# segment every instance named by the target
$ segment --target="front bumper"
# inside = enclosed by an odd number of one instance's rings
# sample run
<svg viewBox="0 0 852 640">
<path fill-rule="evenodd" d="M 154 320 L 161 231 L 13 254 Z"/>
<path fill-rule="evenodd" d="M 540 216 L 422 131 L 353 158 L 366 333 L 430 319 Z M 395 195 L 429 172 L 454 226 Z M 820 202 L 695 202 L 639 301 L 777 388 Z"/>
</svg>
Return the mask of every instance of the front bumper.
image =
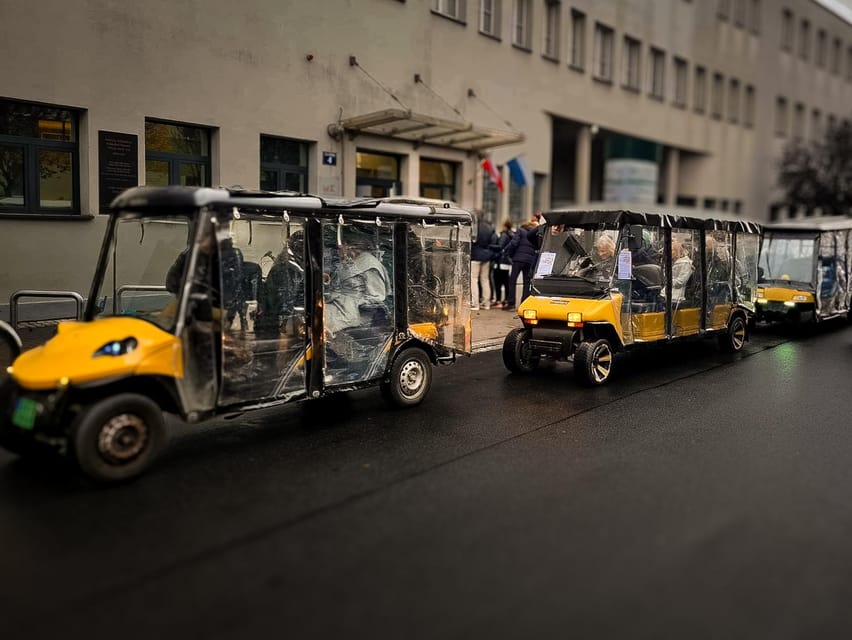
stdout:
<svg viewBox="0 0 852 640">
<path fill-rule="evenodd" d="M 0 446 L 16 453 L 36 447 L 46 447 L 64 455 L 67 451 L 67 432 L 63 420 L 68 403 L 68 387 L 45 391 L 34 391 L 23 388 L 10 377 L 5 377 L 0 383 Z"/>
<path fill-rule="evenodd" d="M 779 320 L 794 319 L 798 317 L 803 313 L 815 311 L 815 306 L 813 302 L 794 302 L 788 303 L 769 300 L 764 302 L 758 302 L 756 305 L 756 312 L 758 319 L 765 320 Z"/>
</svg>

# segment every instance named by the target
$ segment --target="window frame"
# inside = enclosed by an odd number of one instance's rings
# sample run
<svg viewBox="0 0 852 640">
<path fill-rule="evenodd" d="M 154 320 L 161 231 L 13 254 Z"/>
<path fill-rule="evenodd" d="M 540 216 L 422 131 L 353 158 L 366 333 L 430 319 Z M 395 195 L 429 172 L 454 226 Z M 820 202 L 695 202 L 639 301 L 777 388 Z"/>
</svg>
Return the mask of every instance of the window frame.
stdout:
<svg viewBox="0 0 852 640">
<path fill-rule="evenodd" d="M 786 138 L 788 134 L 789 119 L 787 111 L 788 102 L 785 96 L 777 96 L 775 103 L 775 121 L 774 132 L 776 137 L 782 138 Z"/>
<path fill-rule="evenodd" d="M 593 67 L 592 74 L 594 79 L 602 82 L 613 83 L 614 63 L 613 59 L 614 53 L 614 49 L 615 33 L 614 29 L 600 22 L 595 23 L 593 50 Z"/>
<path fill-rule="evenodd" d="M 707 110 L 707 71 L 706 67 L 696 64 L 695 68 L 693 94 L 694 106 L 694 112 L 704 114 Z"/>
<path fill-rule="evenodd" d="M 517 48 L 527 51 L 531 51 L 532 41 L 532 25 L 533 13 L 532 0 L 514 0 L 512 23 L 512 45 Z"/>
<path fill-rule="evenodd" d="M 748 84 L 745 86 L 743 110 L 743 125 L 747 128 L 753 128 L 755 121 L 756 97 L 756 91 L 753 85 Z"/>
<path fill-rule="evenodd" d="M 622 51 L 623 65 L 623 78 L 622 87 L 627 90 L 637 92 L 641 92 L 641 71 L 642 45 L 641 41 L 626 34 L 623 37 Z"/>
<path fill-rule="evenodd" d="M 500 40 L 501 38 L 501 0 L 480 0 L 479 21 L 479 32 L 484 35 Z M 491 22 L 491 26 L 490 30 L 485 27 L 486 18 L 487 14 Z"/>
<path fill-rule="evenodd" d="M 191 123 L 172 121 L 156 118 L 145 117 L 145 124 L 152 123 L 199 129 L 204 132 L 207 137 L 208 156 L 190 154 L 172 153 L 148 150 L 147 132 L 143 137 L 145 149 L 144 155 L 146 178 L 147 185 L 147 164 L 148 160 L 167 162 L 169 167 L 168 186 L 176 186 L 181 184 L 180 179 L 181 175 L 180 170 L 182 163 L 200 164 L 204 167 L 206 184 L 198 185 L 204 187 L 212 187 L 212 128 Z"/>
<path fill-rule="evenodd" d="M 433 0 L 431 11 L 434 14 L 462 24 L 466 24 L 466 0 Z M 455 7 L 455 12 L 449 8 L 452 3 Z"/>
<path fill-rule="evenodd" d="M 259 166 L 259 172 L 261 176 L 264 170 L 275 172 L 277 176 L 276 183 L 278 187 L 274 190 L 281 191 L 286 190 L 286 174 L 293 174 L 301 176 L 305 187 L 302 191 L 306 192 L 310 191 L 309 186 L 311 150 L 312 143 L 308 141 L 294 138 L 260 133 Z M 264 139 L 273 140 L 279 140 L 296 143 L 305 147 L 305 157 L 306 163 L 304 166 L 291 164 L 282 162 L 272 162 L 263 160 L 263 145 Z M 260 189 L 264 188 L 260 182 Z"/>
<path fill-rule="evenodd" d="M 586 14 L 578 10 L 571 8 L 571 46 L 569 67 L 577 71 L 584 72 L 585 68 L 586 54 L 585 50 L 586 46 Z"/>
<path fill-rule="evenodd" d="M 795 21 L 793 12 L 788 8 L 784 8 L 782 11 L 781 33 L 780 48 L 784 51 L 792 53 L 794 47 Z"/>
<path fill-rule="evenodd" d="M 673 59 L 674 82 L 672 103 L 675 107 L 683 109 L 687 108 L 688 94 L 688 63 L 686 59 L 676 56 Z"/>
<path fill-rule="evenodd" d="M 543 50 L 543 57 L 550 60 L 557 61 L 560 59 L 561 51 L 561 44 L 560 40 L 561 28 L 561 0 L 545 0 L 545 16 Z"/>
<path fill-rule="evenodd" d="M 655 47 L 650 47 L 650 53 L 649 76 L 650 83 L 649 92 L 649 96 L 656 100 L 665 101 L 666 54 L 665 51 Z"/>
<path fill-rule="evenodd" d="M 719 120 L 723 119 L 724 107 L 724 89 L 725 79 L 723 74 L 717 71 L 713 73 L 711 87 L 711 98 L 710 113 L 712 118 Z"/>
<path fill-rule="evenodd" d="M 740 120 L 741 105 L 740 104 L 740 81 L 736 78 L 729 78 L 728 81 L 727 106 L 727 118 L 730 123 L 737 124 Z"/>
<path fill-rule="evenodd" d="M 4 134 L 0 135 L 0 147 L 17 148 L 21 150 L 22 163 L 23 197 L 24 201 L 21 206 L 5 206 L 0 209 L 0 218 L 8 216 L 47 217 L 79 217 L 81 213 L 81 199 L 80 192 L 81 172 L 79 147 L 80 143 L 80 123 L 82 114 L 80 110 L 56 104 L 44 104 L 18 100 L 2 99 L 0 101 L 37 108 L 57 109 L 67 111 L 71 117 L 72 140 L 66 141 Z M 41 194 L 40 155 L 41 151 L 53 151 L 71 154 L 71 207 L 62 209 L 41 206 Z"/>
</svg>

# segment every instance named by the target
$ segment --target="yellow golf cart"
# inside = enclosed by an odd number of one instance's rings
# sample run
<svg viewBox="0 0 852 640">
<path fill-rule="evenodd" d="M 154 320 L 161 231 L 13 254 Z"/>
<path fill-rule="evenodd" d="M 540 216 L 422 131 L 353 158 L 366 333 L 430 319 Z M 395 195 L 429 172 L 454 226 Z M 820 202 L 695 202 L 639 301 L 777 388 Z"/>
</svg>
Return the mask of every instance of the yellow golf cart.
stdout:
<svg viewBox="0 0 852 640">
<path fill-rule="evenodd" d="M 377 385 L 390 405 L 405 407 L 421 403 L 430 388 L 433 364 L 453 362 L 458 354 L 470 354 L 470 213 L 453 207 L 367 200 L 331 202 L 305 195 L 213 189 L 139 187 L 123 193 L 114 202 L 83 321 L 63 323 L 50 341 L 17 357 L 0 389 L 0 446 L 21 454 L 48 447 L 77 460 L 84 473 L 103 481 L 122 480 L 143 471 L 165 440 L 163 412 L 173 413 L 192 423 L 214 416 Z"/>
<path fill-rule="evenodd" d="M 517 309 L 523 325 L 506 335 L 502 352 L 504 364 L 513 373 L 531 372 L 544 359 L 573 361 L 574 372 L 580 381 L 593 385 L 607 383 L 613 371 L 615 353 L 642 345 L 692 337 L 716 335 L 722 347 L 735 352 L 743 347 L 753 312 L 760 233 L 759 225 L 743 221 L 710 220 L 655 213 L 620 211 L 555 211 L 544 215 L 546 222 L 539 230 L 540 250 L 534 270 L 530 295 Z"/>
<path fill-rule="evenodd" d="M 765 224 L 759 266 L 759 278 L 756 303 L 757 319 L 767 321 L 791 321 L 795 323 L 814 323 L 852 313 L 852 289 L 850 283 L 852 272 L 852 219 L 843 217 L 819 217 Z"/>
</svg>

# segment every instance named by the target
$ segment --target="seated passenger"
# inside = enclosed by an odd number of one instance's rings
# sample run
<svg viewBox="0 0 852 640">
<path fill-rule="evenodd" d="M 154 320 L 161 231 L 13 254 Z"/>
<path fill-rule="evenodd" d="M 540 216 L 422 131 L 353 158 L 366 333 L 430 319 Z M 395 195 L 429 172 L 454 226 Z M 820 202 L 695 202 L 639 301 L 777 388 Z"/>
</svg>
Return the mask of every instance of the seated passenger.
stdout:
<svg viewBox="0 0 852 640">
<path fill-rule="evenodd" d="M 615 265 L 615 242 L 610 235 L 601 235 L 596 242 L 594 248 L 594 255 L 591 259 L 589 265 L 584 268 L 581 274 L 587 277 L 608 278 L 613 272 Z"/>
<path fill-rule="evenodd" d="M 385 267 L 370 251 L 372 244 L 368 237 L 352 230 L 344 236 L 339 247 L 340 259 L 335 273 L 327 276 L 328 288 L 324 296 L 325 306 L 324 318 L 326 330 L 332 335 L 345 328 L 361 326 L 362 322 L 360 306 L 383 304 L 390 291 L 390 281 Z"/>
<path fill-rule="evenodd" d="M 672 252 L 672 302 L 680 302 L 684 300 L 686 288 L 694 272 L 694 268 L 691 260 L 685 247 L 679 240 L 673 239 L 671 244 Z"/>
</svg>

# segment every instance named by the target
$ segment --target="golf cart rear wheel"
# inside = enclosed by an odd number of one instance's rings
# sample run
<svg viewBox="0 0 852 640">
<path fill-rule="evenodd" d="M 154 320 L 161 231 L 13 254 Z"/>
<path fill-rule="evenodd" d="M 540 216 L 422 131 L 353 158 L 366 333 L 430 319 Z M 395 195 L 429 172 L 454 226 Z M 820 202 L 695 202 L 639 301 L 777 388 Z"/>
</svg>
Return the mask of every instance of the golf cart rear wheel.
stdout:
<svg viewBox="0 0 852 640">
<path fill-rule="evenodd" d="M 402 408 L 418 405 L 425 398 L 431 386 L 432 378 L 432 364 L 428 356 L 421 348 L 412 347 L 404 350 L 396 356 L 392 365 L 388 381 L 381 384 L 382 396 L 389 405 Z"/>
<path fill-rule="evenodd" d="M 77 462 L 84 473 L 95 480 L 106 483 L 127 480 L 140 474 L 150 465 L 165 442 L 165 428 L 162 412 L 158 405 L 145 396 L 132 393 L 123 393 L 94 403 L 83 408 L 72 425 L 70 437 Z"/>
<path fill-rule="evenodd" d="M 601 339 L 594 342 L 583 342 L 578 346 L 574 356 L 574 374 L 580 382 L 590 385 L 601 385 L 608 381 L 611 374 L 614 356 L 610 343 L 605 339 Z"/>
<path fill-rule="evenodd" d="M 727 330 L 719 336 L 719 343 L 721 348 L 725 351 L 733 353 L 742 350 L 746 340 L 747 332 L 747 323 L 741 314 L 736 314 L 729 322 Z"/>
</svg>

